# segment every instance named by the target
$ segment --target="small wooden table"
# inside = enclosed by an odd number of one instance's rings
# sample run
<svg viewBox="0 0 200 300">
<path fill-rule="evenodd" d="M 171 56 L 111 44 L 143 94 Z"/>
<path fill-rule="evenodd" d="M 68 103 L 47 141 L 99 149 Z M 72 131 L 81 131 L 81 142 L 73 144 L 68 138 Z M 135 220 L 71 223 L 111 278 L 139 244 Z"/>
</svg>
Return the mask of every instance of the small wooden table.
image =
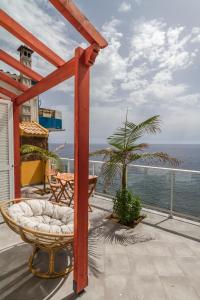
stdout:
<svg viewBox="0 0 200 300">
<path fill-rule="evenodd" d="M 59 173 L 55 176 L 54 177 L 59 181 L 61 188 L 61 190 L 58 197 L 58 199 L 60 202 L 63 195 L 65 197 L 66 194 L 69 199 L 69 206 L 70 206 L 73 200 L 74 196 L 74 173 Z M 96 186 L 97 180 L 98 177 L 96 176 L 89 175 L 88 180 L 89 189 L 88 194 L 88 200 L 89 198 L 93 192 Z M 91 212 L 92 210 L 90 204 L 88 204 Z M 91 188 L 90 186 L 91 184 Z"/>
</svg>

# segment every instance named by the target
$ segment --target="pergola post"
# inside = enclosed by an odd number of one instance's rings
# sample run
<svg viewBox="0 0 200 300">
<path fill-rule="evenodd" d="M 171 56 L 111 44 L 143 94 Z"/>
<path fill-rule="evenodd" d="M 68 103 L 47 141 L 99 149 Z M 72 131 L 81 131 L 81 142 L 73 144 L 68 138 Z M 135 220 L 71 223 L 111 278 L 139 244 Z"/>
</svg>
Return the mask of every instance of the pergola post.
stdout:
<svg viewBox="0 0 200 300">
<path fill-rule="evenodd" d="M 20 198 L 21 196 L 21 186 L 20 165 L 20 129 L 19 125 L 20 121 L 20 106 L 19 106 L 14 103 L 13 104 L 13 126 L 14 144 L 14 174 L 15 198 Z"/>
<path fill-rule="evenodd" d="M 89 150 L 89 68 L 85 63 L 85 54 L 83 48 L 77 48 L 75 52 L 75 106 L 74 110 L 75 112 L 74 143 L 75 147 L 74 156 L 75 189 L 74 198 L 74 290 L 76 294 L 80 294 L 88 284 L 88 172 Z"/>
</svg>

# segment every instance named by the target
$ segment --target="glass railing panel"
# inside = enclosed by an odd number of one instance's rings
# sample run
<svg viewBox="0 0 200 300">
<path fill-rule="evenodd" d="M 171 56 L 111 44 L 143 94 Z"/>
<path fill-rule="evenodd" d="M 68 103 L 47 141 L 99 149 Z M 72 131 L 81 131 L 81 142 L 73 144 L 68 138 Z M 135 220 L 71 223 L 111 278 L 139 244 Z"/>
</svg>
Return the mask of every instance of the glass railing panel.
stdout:
<svg viewBox="0 0 200 300">
<path fill-rule="evenodd" d="M 175 174 L 174 193 L 173 210 L 178 213 L 195 216 L 196 217 L 200 218 L 200 174 L 190 173 L 180 172 L 176 172 Z"/>
<path fill-rule="evenodd" d="M 170 172 L 166 170 L 153 169 L 133 166 L 128 166 L 128 189 L 140 197 L 143 204 L 151 206 L 169 210 L 170 208 L 170 195 L 171 187 Z"/>
</svg>

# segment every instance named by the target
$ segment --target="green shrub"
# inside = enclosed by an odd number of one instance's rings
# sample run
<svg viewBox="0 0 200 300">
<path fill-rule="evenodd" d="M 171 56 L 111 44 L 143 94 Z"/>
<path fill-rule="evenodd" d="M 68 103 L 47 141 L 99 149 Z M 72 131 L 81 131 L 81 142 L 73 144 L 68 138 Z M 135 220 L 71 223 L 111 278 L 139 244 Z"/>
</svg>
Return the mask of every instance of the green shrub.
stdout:
<svg viewBox="0 0 200 300">
<path fill-rule="evenodd" d="M 113 208 L 113 212 L 120 218 L 120 222 L 126 225 L 131 223 L 139 218 L 141 210 L 141 201 L 139 197 L 134 195 L 129 191 L 127 189 L 124 189 L 117 191 L 116 196 L 113 200 L 114 205 Z"/>
</svg>

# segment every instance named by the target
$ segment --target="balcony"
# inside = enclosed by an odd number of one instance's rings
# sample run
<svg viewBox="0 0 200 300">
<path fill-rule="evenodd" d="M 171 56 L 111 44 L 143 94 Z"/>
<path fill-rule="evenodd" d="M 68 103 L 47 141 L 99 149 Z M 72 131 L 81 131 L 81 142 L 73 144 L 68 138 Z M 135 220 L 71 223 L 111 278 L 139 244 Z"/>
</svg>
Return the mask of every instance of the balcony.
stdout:
<svg viewBox="0 0 200 300">
<path fill-rule="evenodd" d="M 105 194 L 100 176 L 96 193 L 91 200 L 93 212 L 89 214 L 91 227 L 89 231 L 89 285 L 81 296 L 83 300 L 123 299 L 174 300 L 195 300 L 200 298 L 200 288 L 199 284 L 200 276 L 200 225 L 198 221 L 198 203 L 194 204 L 198 198 L 198 188 L 194 187 L 200 173 L 193 171 L 168 169 L 145 166 L 130 166 L 134 169 L 129 171 L 129 187 L 134 182 L 134 189 L 143 198 L 143 213 L 147 217 L 138 225 L 131 229 L 113 222 L 106 218 L 112 209 L 111 196 L 116 188 L 110 190 Z M 77 298 L 72 291 L 72 272 L 67 278 L 46 280 L 35 277 L 28 272 L 27 260 L 31 252 L 30 246 L 22 242 L 20 238 L 3 223 L 0 226 L 0 264 L 1 270 L 0 291 L 1 299 L 38 299 L 71 300 Z M 90 173 L 99 176 L 102 162 L 90 161 Z M 33 193 L 35 187 L 25 187 L 22 191 L 23 197 L 40 197 Z M 68 171 L 73 172 L 73 159 L 63 159 L 63 167 Z M 183 194 L 179 189 L 184 186 Z M 195 197 L 194 203 L 190 197 Z M 188 199 L 186 204 L 184 198 Z"/>
</svg>

